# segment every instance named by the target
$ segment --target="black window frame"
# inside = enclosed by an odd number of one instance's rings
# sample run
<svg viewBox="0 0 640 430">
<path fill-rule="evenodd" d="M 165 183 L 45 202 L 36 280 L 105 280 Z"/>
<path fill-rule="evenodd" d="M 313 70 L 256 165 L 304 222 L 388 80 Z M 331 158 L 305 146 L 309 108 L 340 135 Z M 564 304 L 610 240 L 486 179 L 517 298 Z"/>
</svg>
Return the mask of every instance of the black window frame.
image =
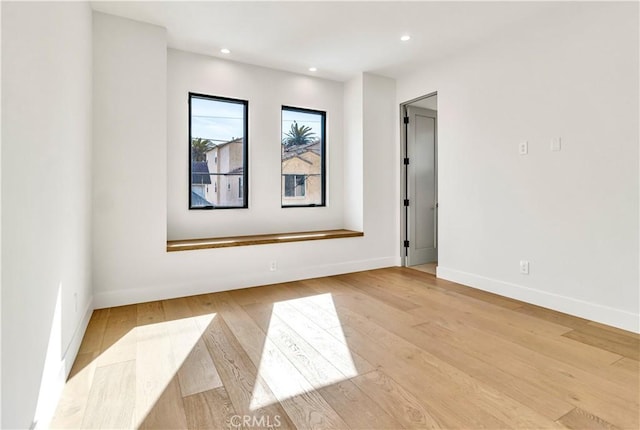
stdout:
<svg viewBox="0 0 640 430">
<path fill-rule="evenodd" d="M 321 156 L 321 169 L 320 173 L 321 177 L 321 203 L 301 204 L 290 204 L 286 205 L 282 204 L 284 195 L 284 183 L 283 178 L 285 175 L 282 169 L 282 142 L 280 143 L 281 149 L 281 156 L 280 167 L 281 173 L 280 177 L 281 185 L 281 191 L 280 196 L 281 208 L 296 208 L 319 207 L 326 207 L 326 132 L 327 112 L 320 110 L 285 105 L 281 105 L 281 137 L 283 133 L 282 120 L 282 115 L 285 110 L 290 111 L 321 115 L 321 134 L 320 138 Z M 307 177 L 304 182 L 308 181 Z"/>
<path fill-rule="evenodd" d="M 238 99 L 226 97 L 210 95 L 201 93 L 189 92 L 188 97 L 188 162 L 189 166 L 188 187 L 189 210 L 208 210 L 231 209 L 248 209 L 248 194 L 249 196 L 248 177 L 249 166 L 248 163 L 248 152 L 249 148 L 248 143 L 249 139 L 248 134 L 248 100 Z M 192 98 L 204 99 L 239 104 L 243 106 L 243 175 L 232 174 L 228 176 L 237 176 L 242 177 L 243 191 L 242 196 L 243 202 L 243 206 L 193 206 L 191 189 L 192 185 Z M 227 174 L 219 174 L 219 176 L 224 176 Z"/>
</svg>

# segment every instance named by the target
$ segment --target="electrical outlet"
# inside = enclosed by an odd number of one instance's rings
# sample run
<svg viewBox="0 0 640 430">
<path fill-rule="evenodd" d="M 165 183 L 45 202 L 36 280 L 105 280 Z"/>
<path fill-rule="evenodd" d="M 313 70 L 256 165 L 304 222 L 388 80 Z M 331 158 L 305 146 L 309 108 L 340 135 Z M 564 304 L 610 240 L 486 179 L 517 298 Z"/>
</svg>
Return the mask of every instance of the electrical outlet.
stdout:
<svg viewBox="0 0 640 430">
<path fill-rule="evenodd" d="M 528 141 L 523 141 L 519 143 L 519 154 L 522 155 L 527 155 L 528 153 Z"/>
<path fill-rule="evenodd" d="M 270 263 L 269 270 L 273 272 L 277 270 L 277 261 L 271 261 Z"/>
<path fill-rule="evenodd" d="M 520 272 L 521 274 L 528 275 L 529 273 L 529 262 L 525 260 L 521 260 L 520 263 Z"/>
</svg>

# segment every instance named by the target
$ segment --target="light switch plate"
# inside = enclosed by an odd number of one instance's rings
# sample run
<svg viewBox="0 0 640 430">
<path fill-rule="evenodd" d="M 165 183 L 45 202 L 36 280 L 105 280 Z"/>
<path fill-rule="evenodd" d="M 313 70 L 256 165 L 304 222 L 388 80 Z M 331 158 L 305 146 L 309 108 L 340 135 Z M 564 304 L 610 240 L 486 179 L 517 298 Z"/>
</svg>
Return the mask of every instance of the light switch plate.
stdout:
<svg viewBox="0 0 640 430">
<path fill-rule="evenodd" d="M 559 137 L 555 137 L 551 139 L 551 151 L 556 152 L 561 151 L 561 138 Z"/>
</svg>

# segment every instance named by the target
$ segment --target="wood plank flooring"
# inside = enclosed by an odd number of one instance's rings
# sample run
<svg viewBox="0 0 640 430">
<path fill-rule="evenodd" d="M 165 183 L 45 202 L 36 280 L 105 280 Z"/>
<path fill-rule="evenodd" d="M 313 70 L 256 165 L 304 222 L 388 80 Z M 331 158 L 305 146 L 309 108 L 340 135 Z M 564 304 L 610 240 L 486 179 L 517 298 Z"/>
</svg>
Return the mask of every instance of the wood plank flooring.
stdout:
<svg viewBox="0 0 640 430">
<path fill-rule="evenodd" d="M 100 310 L 94 312 L 53 420 L 51 428 L 244 429 L 264 428 L 291 429 L 503 429 L 639 429 L 639 376 L 640 336 L 632 333 L 445 281 L 426 273 L 406 268 L 390 268 L 302 281 Z"/>
</svg>

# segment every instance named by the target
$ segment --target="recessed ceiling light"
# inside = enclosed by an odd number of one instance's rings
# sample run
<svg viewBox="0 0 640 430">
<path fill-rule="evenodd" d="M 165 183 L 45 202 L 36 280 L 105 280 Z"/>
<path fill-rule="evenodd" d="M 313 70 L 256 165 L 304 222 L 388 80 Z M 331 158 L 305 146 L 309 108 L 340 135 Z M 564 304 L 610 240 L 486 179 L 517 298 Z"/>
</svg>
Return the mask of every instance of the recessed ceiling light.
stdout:
<svg viewBox="0 0 640 430">
<path fill-rule="evenodd" d="M 316 72 L 317 70 L 317 68 L 315 67 L 310 67 L 308 70 L 311 72 Z"/>
<path fill-rule="evenodd" d="M 222 48 L 220 51 L 221 53 L 226 54 L 230 54 L 231 51 L 230 50 L 226 48 Z"/>
<path fill-rule="evenodd" d="M 402 36 L 401 36 L 400 40 L 403 41 L 408 41 L 412 38 L 408 35 L 404 35 Z"/>
</svg>

